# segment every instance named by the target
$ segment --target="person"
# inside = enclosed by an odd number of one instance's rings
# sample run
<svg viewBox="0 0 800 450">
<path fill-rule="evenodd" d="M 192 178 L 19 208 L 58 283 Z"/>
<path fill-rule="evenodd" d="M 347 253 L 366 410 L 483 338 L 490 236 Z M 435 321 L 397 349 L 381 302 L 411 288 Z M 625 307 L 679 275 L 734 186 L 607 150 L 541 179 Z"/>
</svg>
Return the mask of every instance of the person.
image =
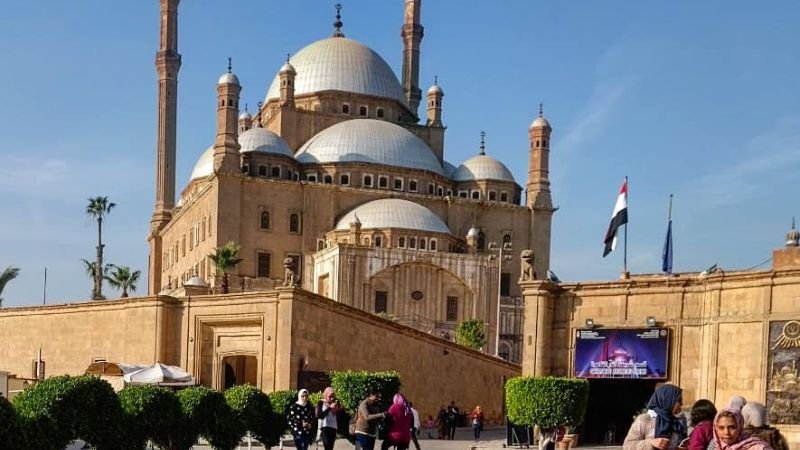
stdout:
<svg viewBox="0 0 800 450">
<path fill-rule="evenodd" d="M 730 399 L 728 408 L 736 409 L 741 411 L 743 407 L 747 404 L 747 400 L 743 397 L 739 395 L 735 395 Z"/>
<path fill-rule="evenodd" d="M 391 420 L 386 437 L 383 441 L 381 446 L 381 450 L 387 450 L 390 446 L 395 446 L 397 450 L 407 450 L 411 439 L 411 431 L 413 424 L 413 414 L 407 401 L 401 393 L 396 393 L 393 398 L 392 404 L 388 411 L 388 415 L 391 416 Z"/>
<path fill-rule="evenodd" d="M 324 450 L 332 450 L 334 447 L 341 414 L 343 410 L 338 400 L 332 387 L 326 387 L 323 392 L 323 398 L 316 403 L 315 414 L 319 421 L 319 427 L 321 434 Z M 342 416 L 341 420 L 345 420 Z"/>
<path fill-rule="evenodd" d="M 378 423 L 386 417 L 386 413 L 381 411 L 379 403 L 381 394 L 376 388 L 370 388 L 366 397 L 359 405 L 356 414 L 357 416 L 355 424 L 355 437 L 358 448 L 362 450 L 373 450 L 375 443 Z"/>
<path fill-rule="evenodd" d="M 752 436 L 757 437 L 768 444 L 774 450 L 789 450 L 789 446 L 784 437 L 779 430 L 767 424 L 767 412 L 766 408 L 763 404 L 756 402 L 748 402 L 741 410 L 743 416 L 745 431 Z"/>
<path fill-rule="evenodd" d="M 433 439 L 433 431 L 435 424 L 435 420 L 434 422 L 433 416 L 429 415 L 427 419 L 425 421 L 424 425 L 426 433 L 428 439 Z"/>
<path fill-rule="evenodd" d="M 417 435 L 421 429 L 421 425 L 418 411 L 414 407 L 413 403 L 409 401 L 409 406 L 413 417 L 413 421 L 411 433 L 411 440 L 413 443 L 416 450 L 421 450 L 418 442 Z"/>
<path fill-rule="evenodd" d="M 770 450 L 769 445 L 757 437 L 749 435 L 744 429 L 744 420 L 740 410 L 733 408 L 725 408 L 716 415 L 714 422 L 714 445 L 716 450 Z"/>
<path fill-rule="evenodd" d="M 688 450 L 706 450 L 713 439 L 713 422 L 717 412 L 715 405 L 710 401 L 706 399 L 700 399 L 693 404 L 690 415 L 691 423 L 693 428 L 689 438 Z"/>
<path fill-rule="evenodd" d="M 474 434 L 474 439 L 476 443 L 480 439 L 480 435 L 483 427 L 484 419 L 484 415 L 480 405 L 477 405 L 473 411 L 471 415 L 471 421 Z"/>
<path fill-rule="evenodd" d="M 309 391 L 301 388 L 298 392 L 298 399 L 296 403 L 292 404 L 287 412 L 287 421 L 293 436 L 297 450 L 307 450 L 310 442 L 310 434 L 312 427 L 312 421 L 314 417 L 312 406 L 308 403 Z"/>
<path fill-rule="evenodd" d="M 438 439 L 441 440 L 446 439 L 449 433 L 449 430 L 447 424 L 447 413 L 446 409 L 444 405 L 442 405 L 439 412 L 437 417 L 438 433 Z"/>
<path fill-rule="evenodd" d="M 455 401 L 452 401 L 447 409 L 447 440 L 453 440 L 454 438 L 460 412 L 456 406 Z"/>
<path fill-rule="evenodd" d="M 686 425 L 682 417 L 676 416 L 680 413 L 682 406 L 682 392 L 679 387 L 669 384 L 663 384 L 656 388 L 647 405 L 647 412 L 637 416 L 630 428 L 623 444 L 623 450 L 675 450 L 682 440 L 686 438 Z"/>
</svg>

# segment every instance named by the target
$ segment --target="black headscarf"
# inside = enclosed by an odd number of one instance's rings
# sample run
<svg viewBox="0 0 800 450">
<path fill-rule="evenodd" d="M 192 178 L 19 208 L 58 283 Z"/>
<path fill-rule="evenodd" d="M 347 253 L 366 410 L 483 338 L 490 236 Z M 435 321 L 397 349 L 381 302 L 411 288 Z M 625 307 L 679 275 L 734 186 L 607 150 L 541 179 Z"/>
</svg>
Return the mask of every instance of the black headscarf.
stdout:
<svg viewBox="0 0 800 450">
<path fill-rule="evenodd" d="M 686 437 L 686 426 L 684 422 L 673 414 L 673 407 L 677 401 L 681 398 L 682 390 L 676 386 L 668 384 L 657 386 L 646 407 L 657 414 L 654 437 L 659 438 L 670 438 L 673 432 L 679 434 L 681 440 Z"/>
</svg>

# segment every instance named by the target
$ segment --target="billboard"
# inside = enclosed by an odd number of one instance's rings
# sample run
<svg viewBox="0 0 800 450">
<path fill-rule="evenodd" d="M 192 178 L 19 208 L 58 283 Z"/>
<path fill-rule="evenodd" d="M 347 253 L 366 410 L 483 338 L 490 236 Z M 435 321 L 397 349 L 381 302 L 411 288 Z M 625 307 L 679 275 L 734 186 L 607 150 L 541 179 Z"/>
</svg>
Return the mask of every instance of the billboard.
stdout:
<svg viewBox="0 0 800 450">
<path fill-rule="evenodd" d="M 584 329 L 576 330 L 575 354 L 575 376 L 579 378 L 631 378 L 661 380 L 667 378 L 669 347 L 669 328 L 648 328 L 642 329 L 618 328 L 616 329 Z"/>
</svg>

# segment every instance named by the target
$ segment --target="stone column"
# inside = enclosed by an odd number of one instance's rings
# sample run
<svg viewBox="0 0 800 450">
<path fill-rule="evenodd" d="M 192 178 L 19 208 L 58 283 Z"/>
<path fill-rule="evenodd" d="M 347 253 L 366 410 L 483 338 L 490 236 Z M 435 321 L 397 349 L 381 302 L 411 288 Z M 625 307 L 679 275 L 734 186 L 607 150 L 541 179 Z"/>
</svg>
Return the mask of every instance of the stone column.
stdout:
<svg viewBox="0 0 800 450">
<path fill-rule="evenodd" d="M 548 281 L 526 280 L 519 282 L 525 304 L 524 313 L 522 357 L 522 372 L 524 376 L 543 376 L 551 374 L 552 366 L 551 358 L 552 352 L 552 332 L 556 297 L 560 286 Z"/>
</svg>

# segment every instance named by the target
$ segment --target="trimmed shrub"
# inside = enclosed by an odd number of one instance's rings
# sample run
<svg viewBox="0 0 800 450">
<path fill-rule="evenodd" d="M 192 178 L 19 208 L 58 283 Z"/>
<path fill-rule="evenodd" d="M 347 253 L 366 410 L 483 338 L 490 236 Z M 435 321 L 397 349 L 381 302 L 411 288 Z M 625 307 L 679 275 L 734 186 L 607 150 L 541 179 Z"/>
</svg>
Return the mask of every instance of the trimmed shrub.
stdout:
<svg viewBox="0 0 800 450">
<path fill-rule="evenodd" d="M 461 345 L 465 346 L 472 349 L 479 350 L 486 345 L 485 324 L 483 320 L 475 319 L 470 319 L 459 322 L 456 331 L 456 342 Z"/>
<path fill-rule="evenodd" d="M 399 374 L 395 371 L 376 372 L 358 371 L 344 371 L 342 372 L 331 372 L 331 384 L 341 404 L 350 414 L 354 414 L 360 403 L 366 396 L 369 389 L 375 387 L 381 394 L 381 409 L 387 410 L 395 393 L 399 392 L 401 384 Z"/>
<path fill-rule="evenodd" d="M 81 439 L 98 448 L 109 449 L 123 448 L 126 441 L 121 423 L 122 414 L 118 399 L 111 386 L 106 382 L 94 376 L 86 375 L 77 377 L 61 376 L 48 378 L 27 389 L 14 398 L 14 406 L 18 414 L 29 445 L 33 448 L 61 450 L 72 440 Z"/>
<path fill-rule="evenodd" d="M 291 390 L 281 390 L 279 391 L 275 391 L 268 394 L 272 406 L 276 429 L 276 434 L 270 437 L 272 445 L 278 444 L 280 437 L 288 430 L 288 424 L 286 418 L 287 411 L 291 404 L 297 400 L 297 391 Z"/>
<path fill-rule="evenodd" d="M 516 377 L 507 381 L 505 389 L 508 417 L 511 422 L 518 425 L 537 425 L 543 430 L 551 430 L 559 426 L 577 426 L 581 424 L 584 418 L 588 401 L 589 385 L 587 380 L 561 377 Z"/>
<path fill-rule="evenodd" d="M 243 385 L 230 388 L 224 394 L 226 402 L 236 417 L 251 434 L 254 438 L 266 446 L 270 446 L 278 443 L 277 437 L 283 430 L 279 428 L 273 410 L 270 398 L 260 390 L 250 385 Z"/>
<path fill-rule="evenodd" d="M 187 420 L 187 427 L 194 436 L 203 436 L 213 448 L 223 450 L 232 450 L 236 448 L 245 433 L 244 424 L 240 422 L 226 402 L 223 394 L 201 386 L 196 386 L 179 391 L 177 396 L 180 402 L 182 411 Z"/>
<path fill-rule="evenodd" d="M 0 442 L 7 448 L 22 448 L 24 440 L 21 435 L 21 431 L 16 413 L 13 408 L 11 403 L 4 397 L 0 396 Z"/>
<path fill-rule="evenodd" d="M 125 420 L 126 434 L 132 448 L 144 448 L 148 439 L 158 446 L 166 449 L 179 448 L 179 443 L 189 441 L 195 442 L 198 435 L 186 436 L 180 436 L 181 433 L 186 433 L 187 429 L 179 400 L 171 390 L 150 385 L 129 385 L 119 392 L 118 396 Z"/>
</svg>

